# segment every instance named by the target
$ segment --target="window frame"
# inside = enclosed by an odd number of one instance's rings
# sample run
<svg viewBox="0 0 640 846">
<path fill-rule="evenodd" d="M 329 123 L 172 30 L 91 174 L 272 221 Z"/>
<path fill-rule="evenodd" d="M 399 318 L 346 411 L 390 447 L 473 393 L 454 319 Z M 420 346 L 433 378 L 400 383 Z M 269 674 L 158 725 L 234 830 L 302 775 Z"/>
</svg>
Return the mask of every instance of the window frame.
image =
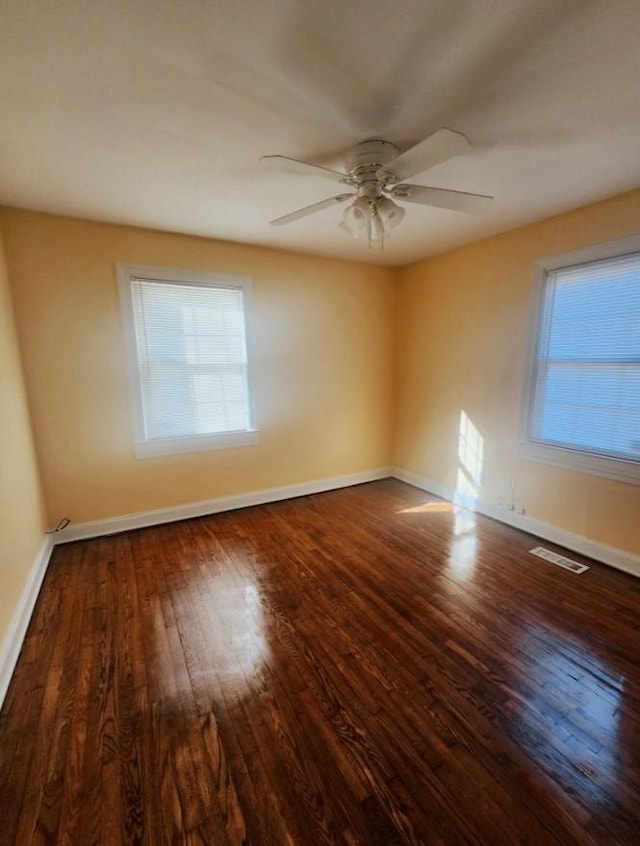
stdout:
<svg viewBox="0 0 640 846">
<path fill-rule="evenodd" d="M 551 272 L 572 266 L 590 263 L 640 252 L 640 235 L 634 235 L 612 241 L 600 243 L 535 261 L 529 337 L 522 397 L 518 441 L 518 453 L 520 457 L 548 465 L 633 484 L 640 484 L 640 462 L 589 451 L 564 447 L 537 440 L 532 437 L 532 424 L 536 403 L 538 353 L 544 321 L 545 295 Z"/>
<path fill-rule="evenodd" d="M 252 362 L 250 336 L 252 293 L 252 280 L 245 276 L 187 269 L 122 263 L 116 265 L 125 353 L 130 405 L 133 420 L 134 450 L 136 458 L 146 458 L 194 452 L 234 448 L 257 444 L 258 432 L 254 425 L 254 411 L 252 403 Z M 135 279 L 169 283 L 173 285 L 198 286 L 209 288 L 235 288 L 241 290 L 245 330 L 245 341 L 247 360 L 247 383 L 249 428 L 235 431 L 161 438 L 148 438 L 145 433 L 144 412 L 133 308 L 132 283 Z"/>
</svg>

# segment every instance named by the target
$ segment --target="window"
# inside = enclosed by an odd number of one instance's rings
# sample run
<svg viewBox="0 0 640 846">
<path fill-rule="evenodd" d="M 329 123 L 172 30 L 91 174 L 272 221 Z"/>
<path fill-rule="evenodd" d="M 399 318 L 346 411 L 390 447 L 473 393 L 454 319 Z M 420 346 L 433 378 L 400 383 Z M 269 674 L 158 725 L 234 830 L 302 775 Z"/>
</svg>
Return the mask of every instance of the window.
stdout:
<svg viewBox="0 0 640 846">
<path fill-rule="evenodd" d="M 542 261 L 538 264 L 537 321 L 531 358 L 521 450 L 526 457 L 599 475 L 640 483 L 640 238 L 635 237 Z"/>
<path fill-rule="evenodd" d="M 129 349 L 129 372 L 135 427 L 135 453 L 139 457 L 249 445 L 257 440 L 251 423 L 245 326 L 245 315 L 251 281 L 245 278 L 141 266 L 118 265 L 124 327 Z"/>
</svg>

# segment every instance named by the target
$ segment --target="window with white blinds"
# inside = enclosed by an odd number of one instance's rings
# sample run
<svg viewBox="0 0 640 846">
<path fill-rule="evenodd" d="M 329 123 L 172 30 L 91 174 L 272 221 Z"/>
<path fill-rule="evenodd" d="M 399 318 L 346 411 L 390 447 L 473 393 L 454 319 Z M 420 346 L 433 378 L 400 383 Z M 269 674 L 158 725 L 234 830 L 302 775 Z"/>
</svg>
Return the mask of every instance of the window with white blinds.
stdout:
<svg viewBox="0 0 640 846">
<path fill-rule="evenodd" d="M 193 272 L 121 266 L 119 270 L 125 325 L 129 341 L 132 395 L 135 411 L 136 453 L 141 456 L 238 446 L 256 442 L 251 423 L 245 319 L 246 300 L 249 280 L 239 277 L 221 277 Z"/>
<path fill-rule="evenodd" d="M 532 363 L 527 429 L 531 457 L 598 474 L 640 482 L 640 253 L 639 249 L 554 267 L 554 260 L 547 263 L 542 276 L 535 350 Z M 596 252 L 611 252 L 633 245 L 627 240 L 620 245 L 605 245 Z M 581 254 L 571 254 L 574 261 Z"/>
</svg>

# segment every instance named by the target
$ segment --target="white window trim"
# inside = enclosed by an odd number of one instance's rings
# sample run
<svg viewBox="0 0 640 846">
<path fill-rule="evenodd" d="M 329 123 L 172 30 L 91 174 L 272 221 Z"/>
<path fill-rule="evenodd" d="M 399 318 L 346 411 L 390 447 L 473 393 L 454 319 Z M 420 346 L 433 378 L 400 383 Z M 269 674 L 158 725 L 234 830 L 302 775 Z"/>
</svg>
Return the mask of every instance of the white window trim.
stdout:
<svg viewBox="0 0 640 846">
<path fill-rule="evenodd" d="M 249 277 L 233 274 L 225 274 L 176 268 L 116 263 L 123 333 L 126 348 L 128 382 L 134 429 L 134 450 L 136 458 L 146 458 L 192 452 L 227 449 L 257 444 L 258 431 L 252 424 L 245 430 L 212 434 L 150 439 L 145 436 L 143 409 L 139 378 L 139 371 L 132 303 L 132 279 L 143 279 L 171 282 L 176 285 L 201 285 L 207 287 L 233 287 L 242 289 L 245 324 L 245 339 L 248 363 L 247 370 L 249 413 L 249 420 L 254 421 L 252 402 L 251 329 L 252 282 Z"/>
<path fill-rule="evenodd" d="M 614 241 L 601 243 L 562 254 L 541 259 L 534 265 L 534 286 L 531 310 L 531 320 L 528 350 L 521 407 L 518 443 L 518 454 L 523 458 L 545 464 L 634 484 L 640 484 L 640 462 L 610 457 L 591 452 L 555 446 L 534 440 L 531 436 L 530 426 L 534 403 L 533 392 L 536 378 L 537 348 L 542 317 L 542 309 L 548 272 L 569 266 L 597 261 L 640 251 L 640 235 L 634 235 Z"/>
</svg>

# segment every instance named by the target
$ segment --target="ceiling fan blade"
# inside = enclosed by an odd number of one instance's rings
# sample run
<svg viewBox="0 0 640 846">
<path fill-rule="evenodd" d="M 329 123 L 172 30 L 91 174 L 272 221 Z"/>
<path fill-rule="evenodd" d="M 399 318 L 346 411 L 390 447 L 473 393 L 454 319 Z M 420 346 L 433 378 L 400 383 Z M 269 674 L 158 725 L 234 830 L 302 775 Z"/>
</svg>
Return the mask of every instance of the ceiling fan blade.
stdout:
<svg viewBox="0 0 640 846">
<path fill-rule="evenodd" d="M 395 177 L 393 181 L 401 181 L 411 177 L 464 152 L 470 148 L 470 143 L 462 133 L 447 129 L 440 129 L 416 145 L 389 162 L 381 170 L 385 172 L 391 172 Z"/>
<path fill-rule="evenodd" d="M 341 203 L 357 195 L 350 193 L 348 194 L 341 194 L 315 203 L 270 221 L 270 225 L 278 226 L 290 223 L 336 204 Z"/>
<path fill-rule="evenodd" d="M 493 200 L 491 196 L 409 184 L 403 184 L 392 187 L 388 192 L 394 199 L 452 210 L 476 214 L 486 211 L 490 206 Z"/>
<path fill-rule="evenodd" d="M 348 178 L 347 174 L 317 165 L 305 162 L 285 156 L 277 155 L 270 155 L 261 157 L 261 161 L 266 164 L 284 170 L 302 175 L 313 176 L 317 176 L 331 180 L 335 182 L 341 182 Z"/>
</svg>

